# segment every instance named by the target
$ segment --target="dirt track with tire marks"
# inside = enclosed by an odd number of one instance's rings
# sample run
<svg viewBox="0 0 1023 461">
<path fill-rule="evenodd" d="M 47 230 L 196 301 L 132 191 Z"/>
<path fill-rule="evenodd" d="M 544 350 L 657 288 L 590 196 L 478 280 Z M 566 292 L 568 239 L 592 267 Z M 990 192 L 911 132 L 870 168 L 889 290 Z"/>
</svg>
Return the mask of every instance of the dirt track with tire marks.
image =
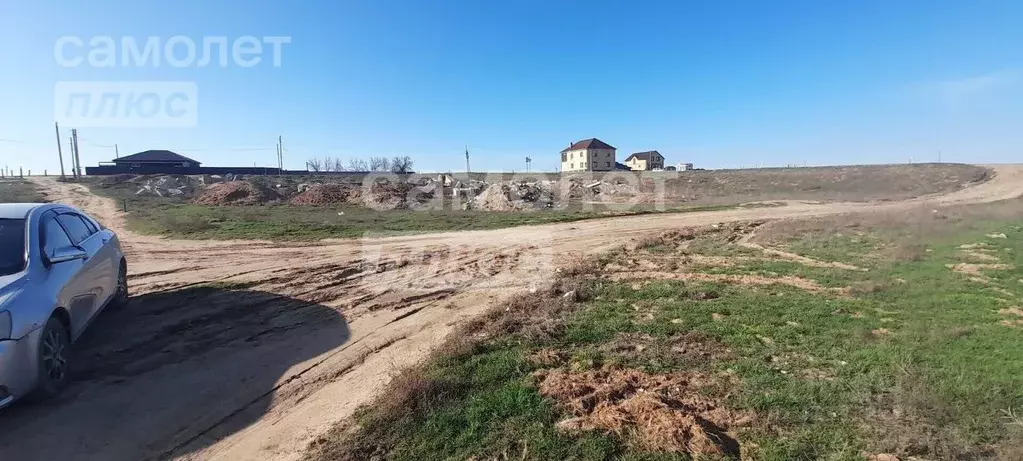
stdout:
<svg viewBox="0 0 1023 461">
<path fill-rule="evenodd" d="M 0 413 L 0 453 L 15 460 L 52 459 L 119 460 L 157 459 L 298 460 L 309 442 L 374 397 L 395 371 L 420 361 L 459 323 L 481 313 L 510 295 L 547 283 L 556 269 L 577 257 L 628 242 L 631 238 L 674 228 L 753 219 L 774 219 L 995 201 L 1023 196 L 1023 166 L 995 166 L 996 176 L 988 182 L 950 194 L 897 202 L 812 204 L 791 203 L 783 207 L 625 217 L 505 229 L 294 244 L 244 241 L 180 241 L 128 233 L 114 202 L 93 195 L 82 185 L 39 180 L 50 200 L 79 206 L 119 233 L 129 261 L 129 278 L 133 297 L 127 308 L 103 313 L 75 348 L 74 382 L 66 394 L 54 401 L 22 403 Z"/>
</svg>

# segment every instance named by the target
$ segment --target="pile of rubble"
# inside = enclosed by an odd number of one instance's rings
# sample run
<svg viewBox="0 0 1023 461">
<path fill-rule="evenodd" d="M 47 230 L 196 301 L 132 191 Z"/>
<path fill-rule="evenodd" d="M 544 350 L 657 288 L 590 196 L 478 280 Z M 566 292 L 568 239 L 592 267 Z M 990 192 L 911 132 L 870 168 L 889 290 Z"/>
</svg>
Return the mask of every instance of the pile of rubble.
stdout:
<svg viewBox="0 0 1023 461">
<path fill-rule="evenodd" d="M 557 185 L 555 181 L 520 182 L 514 181 L 505 181 L 488 186 L 472 198 L 468 208 L 489 211 L 521 211 L 554 208 Z"/>
<path fill-rule="evenodd" d="M 623 179 L 617 179 L 608 181 L 594 180 L 590 178 L 575 176 L 564 179 L 567 181 L 568 195 L 569 199 L 588 201 L 595 200 L 601 200 L 605 201 L 613 199 L 613 197 L 630 197 L 639 193 L 639 187 Z"/>
<path fill-rule="evenodd" d="M 358 203 L 361 197 L 361 188 L 342 184 L 301 184 L 296 188 L 300 193 L 290 200 L 290 204 L 301 205 L 325 205 L 349 203 Z"/>
<path fill-rule="evenodd" d="M 232 181 L 215 184 L 205 189 L 194 203 L 208 205 L 244 205 L 259 204 L 279 200 L 280 196 L 275 190 L 246 181 Z"/>
<path fill-rule="evenodd" d="M 325 205 L 348 204 L 358 205 L 380 210 L 407 209 L 420 209 L 426 207 L 443 188 L 438 183 L 431 181 L 420 181 L 413 183 L 393 182 L 386 180 L 378 180 L 370 185 L 368 189 L 360 185 L 331 183 L 325 184 L 299 184 L 296 189 L 299 193 L 288 202 L 297 205 Z"/>
<path fill-rule="evenodd" d="M 351 204 L 381 210 L 431 208 L 438 200 L 451 201 L 468 210 L 499 211 L 524 211 L 548 209 L 565 206 L 570 202 L 609 201 L 631 197 L 639 194 L 639 185 L 622 179 L 597 180 L 583 175 L 570 176 L 555 180 L 542 179 L 530 180 L 503 180 L 495 182 L 467 178 L 457 179 L 450 175 L 442 174 L 435 177 L 420 177 L 406 182 L 380 177 L 365 185 L 351 182 L 301 182 L 293 177 L 247 176 L 228 174 L 192 176 L 177 175 L 141 176 L 124 175 L 112 176 L 103 180 L 104 186 L 137 187 L 135 195 L 163 197 L 196 198 L 195 203 L 215 205 L 265 203 L 271 201 L 280 201 L 298 205 L 320 205 Z"/>
<path fill-rule="evenodd" d="M 596 201 L 605 202 L 632 197 L 639 193 L 639 186 L 623 180 L 602 181 L 578 176 L 564 179 L 560 181 L 544 180 L 528 182 L 516 181 L 507 181 L 491 184 L 482 183 L 473 187 L 464 189 L 466 196 L 471 197 L 466 208 L 488 211 L 524 211 L 546 209 L 564 206 L 571 201 Z"/>
<path fill-rule="evenodd" d="M 134 181 L 143 181 L 137 183 L 140 185 L 135 194 L 137 196 L 178 197 L 191 197 L 196 193 L 198 189 L 197 185 L 186 176 L 170 175 L 145 178 L 138 178 Z"/>
</svg>

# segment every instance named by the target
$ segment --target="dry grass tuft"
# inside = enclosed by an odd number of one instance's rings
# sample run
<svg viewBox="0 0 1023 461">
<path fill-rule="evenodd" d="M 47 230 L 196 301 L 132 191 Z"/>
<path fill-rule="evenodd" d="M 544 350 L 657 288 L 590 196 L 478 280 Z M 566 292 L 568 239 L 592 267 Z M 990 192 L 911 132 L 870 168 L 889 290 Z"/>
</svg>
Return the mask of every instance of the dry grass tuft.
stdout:
<svg viewBox="0 0 1023 461">
<path fill-rule="evenodd" d="M 883 395 L 875 408 L 887 408 L 870 418 L 870 427 L 875 434 L 881 451 L 895 454 L 903 459 L 913 456 L 923 459 L 1023 459 L 1019 458 L 996 456 L 996 452 L 1008 454 L 1021 452 L 1010 444 L 1015 439 L 1011 437 L 1002 440 L 999 447 L 976 444 L 970 437 L 970 421 L 965 420 L 960 413 L 960 406 L 935 392 L 935 387 L 921 370 L 913 365 L 904 364 L 900 367 L 895 384 L 890 393 Z"/>
<path fill-rule="evenodd" d="M 869 281 L 865 281 L 852 284 L 849 291 L 852 296 L 864 296 L 881 293 L 889 290 L 892 286 L 891 282 L 886 280 L 873 280 Z"/>
<path fill-rule="evenodd" d="M 901 262 L 918 262 L 922 261 L 926 258 L 927 250 L 924 245 L 913 243 L 905 243 L 899 245 L 892 250 L 891 259 Z"/>
<path fill-rule="evenodd" d="M 645 450 L 666 452 L 687 453 L 698 456 L 739 455 L 740 445 L 728 432 L 729 428 L 750 424 L 752 417 L 725 409 L 717 399 L 701 395 L 697 390 L 709 385 L 707 377 L 698 374 L 682 373 L 650 375 L 637 370 L 626 369 L 618 370 L 603 369 L 576 373 L 560 370 L 541 371 L 537 373 L 541 394 L 556 400 L 575 417 L 558 423 L 558 428 L 567 431 L 598 430 L 631 437 L 634 443 Z"/>
</svg>

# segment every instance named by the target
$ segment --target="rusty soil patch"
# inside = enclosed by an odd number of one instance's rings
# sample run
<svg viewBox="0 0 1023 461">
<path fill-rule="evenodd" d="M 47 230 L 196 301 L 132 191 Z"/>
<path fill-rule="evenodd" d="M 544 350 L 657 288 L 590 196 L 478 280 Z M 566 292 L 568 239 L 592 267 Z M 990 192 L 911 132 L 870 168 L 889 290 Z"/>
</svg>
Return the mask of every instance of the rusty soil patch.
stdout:
<svg viewBox="0 0 1023 461">
<path fill-rule="evenodd" d="M 607 369 L 574 373 L 558 369 L 537 372 L 541 394 L 557 401 L 575 417 L 559 422 L 558 429 L 566 431 L 582 431 L 595 430 L 630 436 L 634 443 L 646 450 L 718 456 L 723 455 L 739 456 L 740 444 L 729 433 L 730 428 L 747 425 L 752 421 L 752 417 L 723 407 L 718 399 L 699 394 L 698 390 L 711 384 L 706 376 L 694 373 L 678 373 L 650 375 L 637 370 L 623 369 Z"/>
</svg>

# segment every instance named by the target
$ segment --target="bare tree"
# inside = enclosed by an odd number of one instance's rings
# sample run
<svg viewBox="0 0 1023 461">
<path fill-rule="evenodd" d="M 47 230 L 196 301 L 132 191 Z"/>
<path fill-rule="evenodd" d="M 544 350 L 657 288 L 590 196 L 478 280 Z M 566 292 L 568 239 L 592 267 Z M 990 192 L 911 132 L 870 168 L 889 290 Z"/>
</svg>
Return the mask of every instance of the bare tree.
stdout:
<svg viewBox="0 0 1023 461">
<path fill-rule="evenodd" d="M 351 158 L 348 163 L 348 170 L 353 171 L 362 172 L 369 171 L 369 165 L 365 159 Z"/>
<path fill-rule="evenodd" d="M 384 157 L 370 157 L 369 162 L 370 171 L 388 171 L 390 166 L 390 162 L 388 158 Z"/>
<path fill-rule="evenodd" d="M 390 162 L 390 169 L 392 173 L 400 174 L 413 172 L 412 171 L 414 163 L 412 159 L 408 156 L 395 156 Z"/>
<path fill-rule="evenodd" d="M 320 172 L 323 166 L 322 161 L 318 158 L 312 158 L 306 161 L 307 166 L 307 170 L 315 172 Z"/>
<path fill-rule="evenodd" d="M 340 157 L 335 157 L 332 163 L 333 171 L 341 172 L 346 170 L 342 160 Z"/>
</svg>

